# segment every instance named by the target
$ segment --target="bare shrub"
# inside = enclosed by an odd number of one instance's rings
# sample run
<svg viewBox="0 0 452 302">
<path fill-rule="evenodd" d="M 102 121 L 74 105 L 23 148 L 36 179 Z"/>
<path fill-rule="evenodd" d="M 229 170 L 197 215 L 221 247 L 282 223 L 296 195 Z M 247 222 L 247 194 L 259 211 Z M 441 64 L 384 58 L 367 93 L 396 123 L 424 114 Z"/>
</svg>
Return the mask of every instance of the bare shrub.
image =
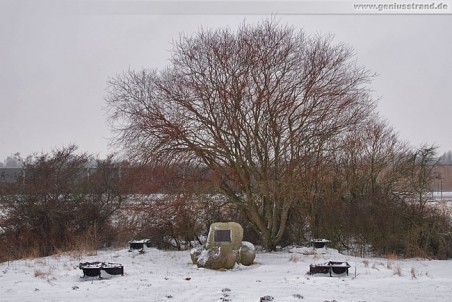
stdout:
<svg viewBox="0 0 452 302">
<path fill-rule="evenodd" d="M 153 246 L 164 249 L 176 249 L 180 250 L 190 246 L 192 241 L 197 241 L 201 244 L 198 235 L 202 234 L 207 229 L 202 218 L 198 216 L 203 214 L 203 210 L 201 204 L 191 198 L 191 196 L 167 194 L 168 195 L 162 195 L 157 198 L 149 200 L 144 204 L 139 206 L 138 212 L 135 212 L 135 218 L 138 228 L 134 235 L 150 239 Z"/>
<path fill-rule="evenodd" d="M 399 257 L 399 256 L 394 252 L 393 251 L 389 252 L 386 256 L 386 258 L 390 261 L 394 261 L 400 258 Z"/>
<path fill-rule="evenodd" d="M 5 247 L 0 254 L 0 261 L 10 259 L 47 256 L 55 253 L 79 248 L 92 250 L 109 244 L 114 238 L 115 233 L 111 226 L 112 215 L 119 209 L 122 201 L 122 193 L 119 181 L 118 168 L 113 162 L 111 158 L 104 160 L 98 160 L 94 170 L 89 167 L 93 157 L 85 154 L 78 154 L 75 145 L 60 149 L 48 154 L 32 155 L 21 160 L 23 165 L 23 173 L 14 186 L 6 187 L 0 187 L 0 197 L 5 213 L 0 220 L 0 226 L 3 231 L 0 235 L 0 244 Z"/>
</svg>

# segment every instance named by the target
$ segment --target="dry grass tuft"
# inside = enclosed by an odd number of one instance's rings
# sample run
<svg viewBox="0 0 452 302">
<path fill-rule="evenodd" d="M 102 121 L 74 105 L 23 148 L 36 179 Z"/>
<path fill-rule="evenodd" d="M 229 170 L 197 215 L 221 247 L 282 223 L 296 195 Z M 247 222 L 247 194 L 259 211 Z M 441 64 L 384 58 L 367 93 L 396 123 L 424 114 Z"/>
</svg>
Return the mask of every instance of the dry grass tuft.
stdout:
<svg viewBox="0 0 452 302">
<path fill-rule="evenodd" d="M 416 273 L 416 269 L 413 267 L 412 267 L 410 272 L 411 274 L 411 278 L 413 279 L 417 279 Z"/>
<path fill-rule="evenodd" d="M 300 259 L 297 255 L 292 255 L 294 254 L 290 255 L 289 260 L 291 262 L 297 263 Z"/>
<path fill-rule="evenodd" d="M 387 269 L 392 269 L 393 261 L 388 261 L 386 265 Z"/>
<path fill-rule="evenodd" d="M 394 275 L 402 276 L 402 270 L 400 265 L 398 263 L 394 269 Z"/>
<path fill-rule="evenodd" d="M 34 276 L 37 277 L 48 279 L 51 274 L 51 272 L 49 271 L 45 271 L 38 269 L 37 268 L 34 272 Z"/>
</svg>

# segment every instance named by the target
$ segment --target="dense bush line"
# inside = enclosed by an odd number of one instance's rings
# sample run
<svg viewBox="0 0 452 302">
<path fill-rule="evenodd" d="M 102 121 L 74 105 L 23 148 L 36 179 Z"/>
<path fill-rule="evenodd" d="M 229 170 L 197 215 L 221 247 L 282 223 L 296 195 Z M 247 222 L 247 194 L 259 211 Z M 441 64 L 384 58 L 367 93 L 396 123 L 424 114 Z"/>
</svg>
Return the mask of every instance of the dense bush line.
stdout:
<svg viewBox="0 0 452 302">
<path fill-rule="evenodd" d="M 96 161 L 96 170 L 90 169 L 93 159 L 85 154 L 77 154 L 75 145 L 49 154 L 33 155 L 22 159 L 22 174 L 14 184 L 2 184 L 0 197 L 2 214 L 0 222 L 0 243 L 2 247 L 0 254 L 0 261 L 18 258 L 33 256 L 37 257 L 50 255 L 57 252 L 78 249 L 88 249 L 92 250 L 112 243 L 115 233 L 112 223 L 112 217 L 120 208 L 122 201 L 122 190 L 119 180 L 118 170 L 110 159 Z"/>
<path fill-rule="evenodd" d="M 89 155 L 77 153 L 77 149 L 73 146 L 47 154 L 30 156 L 21 160 L 23 165 L 23 173 L 16 182 L 1 185 L 0 250 L 0 261 L 20 258 L 45 256 L 64 251 L 90 251 L 109 246 L 126 246 L 128 240 L 149 238 L 154 246 L 164 249 L 186 249 L 195 244 L 202 244 L 211 223 L 218 221 L 235 221 L 241 223 L 245 230 L 245 239 L 260 245 L 260 235 L 240 209 L 231 204 L 225 196 L 218 194 L 207 173 L 198 170 L 178 167 L 154 167 L 147 165 L 132 165 L 109 158 L 105 160 L 95 160 Z M 424 195 L 416 196 L 414 188 L 407 194 L 409 180 L 406 173 L 398 181 L 404 180 L 406 193 L 394 192 L 388 184 L 388 179 L 395 176 L 386 171 L 385 176 L 374 183 L 365 177 L 365 165 L 352 172 L 361 174 L 359 178 L 343 177 L 344 173 L 330 169 L 327 177 L 312 178 L 303 185 L 308 194 L 291 208 L 286 230 L 280 245 L 307 244 L 311 238 L 327 238 L 333 241 L 334 247 L 356 253 L 365 250 L 377 255 L 397 254 L 406 257 L 429 257 L 443 259 L 452 257 L 450 213 L 439 207 L 432 206 Z M 410 173 L 419 181 L 422 170 L 431 166 L 416 166 Z M 405 172 L 410 166 L 403 165 Z M 416 188 L 422 185 L 411 183 Z"/>
</svg>

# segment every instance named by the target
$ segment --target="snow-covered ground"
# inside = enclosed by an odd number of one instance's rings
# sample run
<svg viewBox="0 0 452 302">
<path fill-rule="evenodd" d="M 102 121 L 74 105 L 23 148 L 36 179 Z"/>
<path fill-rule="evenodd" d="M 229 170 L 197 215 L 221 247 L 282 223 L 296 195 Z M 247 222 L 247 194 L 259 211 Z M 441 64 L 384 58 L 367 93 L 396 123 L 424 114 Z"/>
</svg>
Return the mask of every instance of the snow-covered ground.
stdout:
<svg viewBox="0 0 452 302">
<path fill-rule="evenodd" d="M 204 302 L 227 301 L 236 302 L 240 301 L 257 302 L 264 296 L 273 297 L 273 301 L 314 301 L 318 302 L 373 301 L 452 301 L 452 260 L 442 261 L 419 259 L 410 259 L 358 258 L 339 254 L 333 249 L 296 248 L 282 252 L 266 253 L 258 253 L 255 264 L 249 267 L 237 266 L 231 271 L 216 271 L 198 268 L 191 263 L 189 252 L 160 251 L 152 248 L 145 248 L 145 253 L 129 252 L 125 249 L 100 251 L 95 255 L 88 256 L 75 253 L 36 259 L 19 260 L 0 264 L 0 301 L 187 301 Z M 93 262 L 96 261 L 121 263 L 124 267 L 124 275 L 110 276 L 102 271 L 102 280 L 95 277 L 81 278 L 83 272 L 78 268 L 79 262 Z M 324 275 L 308 275 L 309 265 L 324 263 L 330 260 L 337 261 L 347 261 L 351 266 L 348 276 L 344 274 L 332 277 Z"/>
<path fill-rule="evenodd" d="M 431 195 L 432 198 L 437 202 L 449 203 L 450 205 L 452 202 L 452 192 L 432 192 Z"/>
</svg>

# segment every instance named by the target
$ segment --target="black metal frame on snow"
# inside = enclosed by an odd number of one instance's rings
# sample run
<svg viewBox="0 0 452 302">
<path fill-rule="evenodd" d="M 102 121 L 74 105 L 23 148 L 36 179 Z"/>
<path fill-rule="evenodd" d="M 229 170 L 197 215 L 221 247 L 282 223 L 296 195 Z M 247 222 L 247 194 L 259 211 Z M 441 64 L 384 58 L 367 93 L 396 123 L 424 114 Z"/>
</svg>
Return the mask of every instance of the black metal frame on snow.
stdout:
<svg viewBox="0 0 452 302">
<path fill-rule="evenodd" d="M 85 262 L 79 264 L 79 270 L 80 268 L 83 272 L 83 276 L 80 278 L 89 277 L 99 277 L 100 280 L 101 278 L 101 271 L 104 270 L 107 274 L 112 275 L 124 275 L 124 269 L 123 265 L 117 263 L 99 262 Z"/>
<path fill-rule="evenodd" d="M 329 263 L 321 264 L 311 264 L 310 266 L 310 270 L 309 272 L 311 275 L 320 273 L 324 274 L 328 274 L 328 272 L 331 278 L 333 273 L 339 275 L 345 273 L 349 276 L 349 268 L 351 267 L 347 262 L 331 261 L 327 262 Z"/>
<path fill-rule="evenodd" d="M 131 252 L 134 250 L 139 250 L 139 253 L 144 253 L 144 245 L 146 244 L 147 247 L 150 247 L 150 239 L 144 239 L 140 240 L 135 240 L 129 241 L 129 252 Z"/>
</svg>

